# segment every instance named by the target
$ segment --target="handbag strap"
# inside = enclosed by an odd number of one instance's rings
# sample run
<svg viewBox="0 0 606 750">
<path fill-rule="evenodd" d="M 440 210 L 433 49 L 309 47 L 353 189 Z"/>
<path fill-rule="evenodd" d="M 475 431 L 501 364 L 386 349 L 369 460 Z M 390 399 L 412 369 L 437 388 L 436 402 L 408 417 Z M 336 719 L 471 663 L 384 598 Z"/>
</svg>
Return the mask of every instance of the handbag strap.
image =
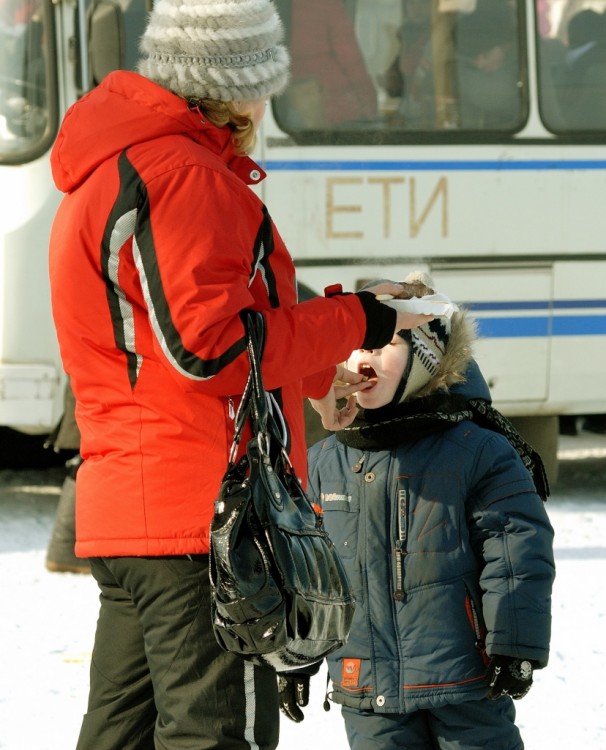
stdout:
<svg viewBox="0 0 606 750">
<path fill-rule="evenodd" d="M 265 320 L 260 312 L 245 310 L 241 315 L 246 330 L 246 348 L 249 360 L 250 370 L 240 403 L 235 416 L 235 431 L 229 461 L 233 465 L 245 423 L 250 419 L 253 434 L 260 437 L 261 449 L 269 452 L 270 440 L 275 440 L 286 456 L 286 460 L 290 463 L 285 450 L 286 432 L 286 425 L 280 408 L 272 394 L 265 390 L 261 369 L 261 362 L 265 341 Z"/>
<path fill-rule="evenodd" d="M 266 434 L 268 430 L 269 408 L 267 394 L 264 387 L 261 369 L 261 362 L 265 340 L 265 323 L 263 315 L 258 312 L 245 311 L 245 322 L 247 334 L 247 352 L 249 357 L 252 386 L 250 397 L 250 403 L 251 407 L 249 416 L 251 420 L 254 433 Z"/>
<path fill-rule="evenodd" d="M 257 439 L 258 449 L 270 460 L 274 470 L 283 475 L 288 473 L 291 481 L 297 485 L 300 492 L 299 497 L 306 502 L 316 516 L 313 504 L 307 495 L 296 473 L 286 449 L 287 435 L 287 426 L 281 409 L 273 394 L 265 389 L 262 378 L 261 363 L 265 340 L 265 319 L 260 312 L 246 310 L 241 314 L 246 330 L 247 350 L 250 366 L 250 371 L 240 404 L 235 417 L 235 434 L 230 455 L 230 466 L 233 465 L 244 426 L 249 418 L 253 434 Z"/>
</svg>

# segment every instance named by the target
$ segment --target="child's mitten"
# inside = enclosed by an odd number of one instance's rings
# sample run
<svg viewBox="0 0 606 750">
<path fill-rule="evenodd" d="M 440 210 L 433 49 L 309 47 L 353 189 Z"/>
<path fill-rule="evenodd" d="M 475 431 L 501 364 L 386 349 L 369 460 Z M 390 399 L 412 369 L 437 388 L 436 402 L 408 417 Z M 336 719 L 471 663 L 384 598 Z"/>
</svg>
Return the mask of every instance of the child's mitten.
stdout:
<svg viewBox="0 0 606 750">
<path fill-rule="evenodd" d="M 531 687 L 533 680 L 533 667 L 530 660 L 498 655 L 494 655 L 490 661 L 487 676 L 489 686 L 488 699 L 497 699 L 508 694 L 511 698 L 518 699 L 524 697 Z"/>
</svg>

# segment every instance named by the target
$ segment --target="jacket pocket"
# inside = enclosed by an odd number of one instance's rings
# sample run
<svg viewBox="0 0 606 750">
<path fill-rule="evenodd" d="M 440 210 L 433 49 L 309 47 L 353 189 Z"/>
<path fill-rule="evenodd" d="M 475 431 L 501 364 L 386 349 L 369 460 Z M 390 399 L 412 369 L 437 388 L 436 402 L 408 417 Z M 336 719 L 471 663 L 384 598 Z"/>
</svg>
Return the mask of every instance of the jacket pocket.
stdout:
<svg viewBox="0 0 606 750">
<path fill-rule="evenodd" d="M 355 598 L 359 601 L 362 594 L 362 580 L 358 562 L 361 552 L 358 548 L 359 542 L 359 505 L 353 501 L 351 497 L 334 493 L 330 494 L 323 493 L 321 499 L 325 528 L 334 545 L 347 573 Z"/>
<path fill-rule="evenodd" d="M 339 554 L 344 562 L 355 558 L 357 549 L 357 535 L 359 516 L 357 509 L 352 508 L 351 496 L 323 493 L 321 498 L 325 527 Z"/>
</svg>

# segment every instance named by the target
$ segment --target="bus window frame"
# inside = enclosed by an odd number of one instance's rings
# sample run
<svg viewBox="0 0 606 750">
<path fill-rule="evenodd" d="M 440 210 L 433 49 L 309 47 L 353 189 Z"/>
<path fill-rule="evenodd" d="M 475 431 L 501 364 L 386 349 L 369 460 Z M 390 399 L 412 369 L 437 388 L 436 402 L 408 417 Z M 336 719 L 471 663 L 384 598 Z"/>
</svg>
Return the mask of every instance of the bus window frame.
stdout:
<svg viewBox="0 0 606 750">
<path fill-rule="evenodd" d="M 59 124 L 59 116 L 57 54 L 55 7 L 51 0 L 42 0 L 40 8 L 42 14 L 46 41 L 43 57 L 45 68 L 45 77 L 47 101 L 47 122 L 42 135 L 29 145 L 19 150 L 5 152 L 0 150 L 0 165 L 14 166 L 27 164 L 43 156 L 51 147 L 57 135 Z"/>
</svg>

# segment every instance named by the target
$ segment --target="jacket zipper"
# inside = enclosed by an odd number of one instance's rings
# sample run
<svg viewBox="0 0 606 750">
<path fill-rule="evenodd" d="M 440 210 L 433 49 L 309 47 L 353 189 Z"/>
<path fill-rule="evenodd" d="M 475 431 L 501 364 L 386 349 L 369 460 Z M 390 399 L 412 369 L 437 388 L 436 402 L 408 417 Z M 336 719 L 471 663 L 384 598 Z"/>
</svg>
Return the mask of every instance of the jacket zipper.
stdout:
<svg viewBox="0 0 606 750">
<path fill-rule="evenodd" d="M 406 593 L 404 585 L 404 560 L 407 554 L 406 544 L 407 540 L 407 527 L 406 527 L 408 503 L 407 493 L 405 489 L 398 490 L 397 529 L 398 537 L 395 544 L 394 551 L 395 581 L 394 600 L 400 601 L 404 600 Z"/>
<path fill-rule="evenodd" d="M 475 648 L 479 651 L 486 666 L 487 666 L 489 660 L 486 652 L 485 641 L 475 603 L 474 602 L 469 591 L 466 586 L 466 594 L 465 605 L 469 621 L 473 629 L 475 637 Z"/>
</svg>

